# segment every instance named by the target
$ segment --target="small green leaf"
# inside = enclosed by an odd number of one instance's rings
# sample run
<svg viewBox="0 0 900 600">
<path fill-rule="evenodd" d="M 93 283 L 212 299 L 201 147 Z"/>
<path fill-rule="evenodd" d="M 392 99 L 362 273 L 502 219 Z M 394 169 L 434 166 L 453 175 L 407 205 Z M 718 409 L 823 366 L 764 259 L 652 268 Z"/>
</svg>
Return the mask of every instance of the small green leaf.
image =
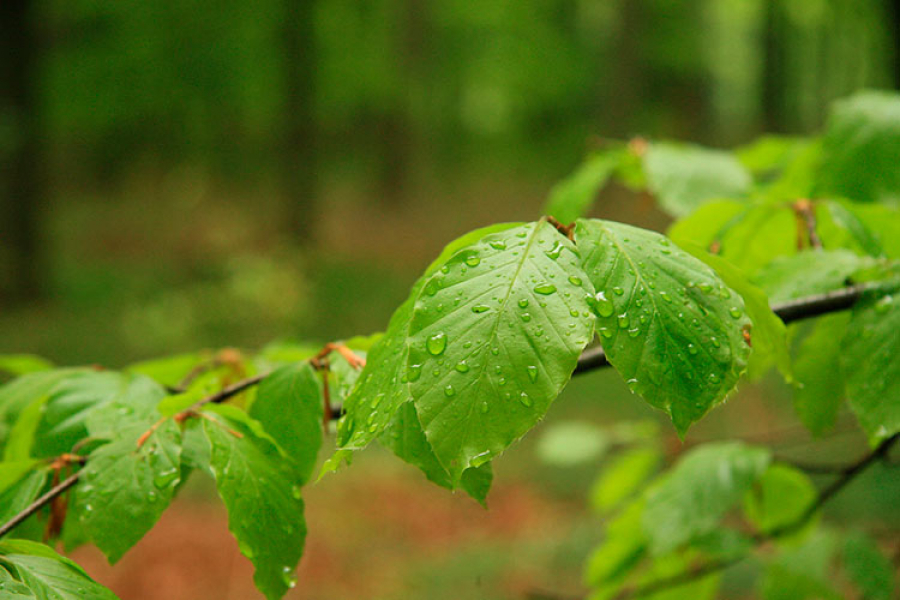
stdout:
<svg viewBox="0 0 900 600">
<path fill-rule="evenodd" d="M 843 341 L 843 350 L 841 354 L 841 365 L 845 379 L 849 404 L 863 428 L 873 441 L 884 439 L 900 431 L 900 402 L 896 402 L 900 394 L 900 361 L 896 360 L 900 352 L 900 302 L 890 294 L 879 297 L 873 294 L 856 304 Z"/>
<path fill-rule="evenodd" d="M 406 376 L 422 428 L 437 457 L 456 483 L 467 468 L 479 466 L 496 456 L 538 422 L 570 377 L 580 354 L 592 335 L 593 323 L 586 299 L 591 297 L 593 289 L 578 264 L 578 256 L 573 244 L 548 223 L 539 222 L 492 234 L 454 254 L 427 282 L 415 305 L 410 331 Z"/>
<path fill-rule="evenodd" d="M 894 592 L 896 584 L 895 570 L 890 561 L 870 537 L 860 532 L 856 532 L 848 537 L 845 542 L 843 552 L 843 560 L 846 571 L 866 600 L 889 600 L 894 597 Z"/>
<path fill-rule="evenodd" d="M 683 435 L 691 424 L 703 416 L 732 390 L 745 367 L 750 350 L 742 335 L 742 328 L 749 324 L 743 300 L 720 279 L 714 271 L 676 246 L 666 238 L 656 233 L 621 224 L 596 220 L 579 220 L 575 234 L 584 270 L 598 292 L 594 306 L 601 343 L 609 360 L 634 391 L 640 394 L 652 405 L 669 413 L 678 432 Z"/>
<path fill-rule="evenodd" d="M 794 387 L 794 408 L 803 424 L 816 436 L 821 435 L 829 430 L 834 426 L 841 403 L 845 395 L 845 381 L 840 365 L 844 336 L 850 318 L 850 314 L 840 313 L 821 317 L 817 319 L 810 334 L 800 343 L 794 365 L 795 382 Z"/>
<path fill-rule="evenodd" d="M 547 464 L 561 466 L 572 466 L 599 459 L 605 453 L 611 442 L 607 433 L 602 429 L 588 422 L 580 421 L 563 421 L 550 424 L 542 431 L 536 450 L 538 458 Z"/>
<path fill-rule="evenodd" d="M 770 179 L 781 172 L 795 159 L 797 155 L 809 142 L 802 138 L 773 135 L 765 135 L 750 143 L 735 150 L 736 157 L 745 168 L 755 175 L 765 179 Z"/>
<path fill-rule="evenodd" d="M 661 555 L 673 550 L 695 538 L 711 532 L 718 526 L 721 519 L 743 496 L 765 471 L 770 461 L 770 455 L 766 449 L 750 447 L 738 442 L 708 443 L 687 453 L 671 471 L 647 491 L 642 524 L 654 554 Z"/>
<path fill-rule="evenodd" d="M 662 458 L 659 451 L 654 448 L 635 448 L 620 455 L 605 468 L 594 483 L 590 493 L 591 503 L 594 508 L 602 513 L 608 512 L 636 493 L 656 470 Z"/>
<path fill-rule="evenodd" d="M 44 396 L 35 399 L 21 411 L 17 419 L 8 434 L 3 454 L 4 460 L 18 460 L 30 458 L 36 432 L 43 415 L 48 396 Z"/>
<path fill-rule="evenodd" d="M 782 548 L 778 556 L 772 561 L 761 581 L 761 594 L 764 600 L 838 600 L 843 597 L 836 592 L 828 581 L 831 562 L 835 552 L 835 536 L 826 530 L 816 529 L 801 545 Z"/>
<path fill-rule="evenodd" d="M 570 223 L 585 215 L 601 190 L 609 180 L 621 162 L 623 152 L 620 147 L 609 151 L 594 154 L 586 159 L 573 174 L 557 184 L 551 191 L 550 196 L 544 210 L 544 214 L 551 215 L 563 223 Z"/>
<path fill-rule="evenodd" d="M 227 509 L 229 529 L 237 540 L 240 550 L 253 564 L 256 570 L 254 580 L 259 590 L 270 600 L 281 598 L 296 582 L 295 570 L 302 554 L 306 532 L 301 495 L 303 478 L 269 438 L 261 434 L 260 425 L 233 407 L 215 406 L 204 409 L 205 419 L 203 425 L 211 450 L 210 458 L 218 492 Z"/>
<path fill-rule="evenodd" d="M 61 556 L 45 545 L 23 540 L 7 540 L 0 542 L 0 560 L 14 569 L 20 580 L 32 593 L 37 600 L 113 600 L 118 599 L 112 592 L 92 580 L 80 567 L 70 560 Z"/>
<path fill-rule="evenodd" d="M 258 421 L 267 432 L 296 464 L 297 470 L 304 482 L 309 479 L 315 466 L 317 455 L 322 442 L 323 403 L 321 386 L 316 373 L 307 361 L 284 366 L 265 377 L 258 387 L 256 399 L 250 409 L 250 416 Z"/>
<path fill-rule="evenodd" d="M 210 361 L 212 357 L 204 353 L 187 353 L 139 362 L 126 367 L 125 371 L 149 377 L 162 385 L 174 387 L 180 384 L 184 378 L 198 366 Z"/>
<path fill-rule="evenodd" d="M 819 185 L 816 191 L 818 196 L 835 195 L 858 201 L 880 202 L 896 204 L 900 201 L 900 171 L 896 168 L 900 160 L 900 95 L 893 92 L 865 91 L 835 103 L 825 131 L 821 167 L 819 173 Z"/>
<path fill-rule="evenodd" d="M 751 176 L 731 153 L 695 146 L 666 143 L 652 143 L 644 156 L 643 164 L 649 190 L 655 195 L 662 208 L 672 215 L 681 216 L 688 214 L 707 202 L 714 200 L 743 198 L 749 193 L 752 182 Z"/>
<path fill-rule="evenodd" d="M 48 371 L 54 368 L 54 364 L 39 356 L 28 354 L 5 354 L 0 356 L 0 371 L 2 371 L 16 376 L 34 372 Z"/>
<path fill-rule="evenodd" d="M 797 523 L 804 513 L 816 501 L 817 491 L 811 480 L 802 472 L 785 464 L 771 464 L 759 481 L 745 496 L 744 509 L 748 518 L 761 532 L 768 533 Z"/>
<path fill-rule="evenodd" d="M 604 541 L 592 554 L 588 560 L 583 578 L 589 586 L 615 589 L 646 553 L 646 540 L 641 525 L 643 510 L 643 502 L 635 502 L 630 504 L 608 524 Z"/>
<path fill-rule="evenodd" d="M 835 248 L 840 247 L 858 249 L 869 256 L 880 257 L 885 255 L 884 248 L 879 236 L 864 220 L 859 213 L 880 214 L 882 220 L 894 223 L 895 231 L 898 220 L 898 213 L 889 207 L 844 203 L 833 201 L 816 202 L 817 209 L 816 214 L 818 218 L 817 230 L 826 248 Z"/>
</svg>

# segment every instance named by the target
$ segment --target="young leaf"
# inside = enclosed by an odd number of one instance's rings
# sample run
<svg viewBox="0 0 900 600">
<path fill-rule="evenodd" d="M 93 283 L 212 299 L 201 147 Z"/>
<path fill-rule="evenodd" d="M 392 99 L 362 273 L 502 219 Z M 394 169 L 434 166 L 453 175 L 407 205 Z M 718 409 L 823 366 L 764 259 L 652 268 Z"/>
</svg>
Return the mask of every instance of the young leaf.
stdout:
<svg viewBox="0 0 900 600">
<path fill-rule="evenodd" d="M 787 465 L 781 464 L 772 464 L 765 472 L 758 483 L 745 495 L 744 510 L 749 520 L 762 532 L 768 533 L 796 523 L 815 500 L 817 495 L 816 488 L 805 473 Z"/>
<path fill-rule="evenodd" d="M 288 455 L 295 462 L 297 470 L 304 482 L 308 480 L 313 470 L 322 440 L 322 419 L 323 403 L 321 387 L 316 373 L 307 361 L 284 366 L 265 377 L 258 387 L 256 399 L 250 409 L 250 416 L 258 421 L 266 431 Z"/>
<path fill-rule="evenodd" d="M 840 405 L 845 395 L 845 383 L 840 365 L 844 335 L 850 318 L 849 314 L 840 313 L 820 317 L 815 323 L 811 332 L 800 344 L 794 364 L 795 382 L 793 400 L 795 410 L 803 424 L 816 436 L 821 435 L 834 426 Z"/>
<path fill-rule="evenodd" d="M 857 417 L 862 427 L 873 441 L 886 438 L 900 431 L 900 402 L 896 402 L 900 394 L 900 361 L 896 360 L 900 352 L 900 304 L 891 294 L 878 297 L 873 295 L 856 304 L 844 340 L 841 355 L 841 365 L 846 382 L 849 405 Z"/>
<path fill-rule="evenodd" d="M 889 600 L 894 597 L 895 583 L 895 570 L 890 561 L 882 552 L 874 541 L 867 535 L 857 532 L 847 537 L 844 545 L 843 560 L 846 571 L 866 600 Z"/>
<path fill-rule="evenodd" d="M 610 362 L 627 381 L 632 390 L 640 394 L 652 405 L 669 413 L 678 432 L 683 435 L 690 425 L 723 399 L 734 387 L 745 367 L 750 350 L 742 336 L 742 328 L 749 324 L 742 299 L 734 292 L 708 267 L 656 233 L 621 224 L 596 220 L 580 220 L 575 234 L 585 272 L 598 291 L 594 308 L 603 347 Z"/>
<path fill-rule="evenodd" d="M 47 371 L 55 368 L 52 363 L 41 357 L 29 354 L 5 354 L 0 356 L 0 371 L 15 375 L 21 375 L 34 372 Z"/>
<path fill-rule="evenodd" d="M 23 510 L 37 498 L 46 483 L 49 476 L 47 470 L 42 469 L 29 472 L 18 480 L 5 487 L 0 495 L 0 523 L 5 523 Z M 17 536 L 21 537 L 17 528 Z"/>
<path fill-rule="evenodd" d="M 87 598 L 94 600 L 117 600 L 113 593 L 90 578 L 80 567 L 70 560 L 61 556 L 45 545 L 23 540 L 7 540 L 0 542 L 0 560 L 14 570 L 22 584 L 28 588 L 37 600 L 83 600 Z"/>
<path fill-rule="evenodd" d="M 591 504 L 597 511 L 604 513 L 613 509 L 623 501 L 636 493 L 658 467 L 661 460 L 660 452 L 654 448 L 646 447 L 638 447 L 620 455 L 608 466 L 601 473 L 592 486 L 590 494 Z"/>
<path fill-rule="evenodd" d="M 412 400 L 409 377 L 406 376 L 410 329 L 414 306 L 429 276 L 458 251 L 492 233 L 499 232 L 519 225 L 513 223 L 495 225 L 473 231 L 451 242 L 414 285 L 409 297 L 393 314 L 385 334 L 375 343 L 367 354 L 367 362 L 353 390 L 344 403 L 344 415 L 338 423 L 338 450 L 323 466 L 322 473 L 334 470 L 344 461 L 349 461 L 353 451 L 362 450 L 383 431 L 391 421 L 396 410 L 404 403 Z"/>
<path fill-rule="evenodd" d="M 110 442 L 91 452 L 87 464 L 82 470 L 79 484 L 75 490 L 75 509 L 83 529 L 113 564 L 153 527 L 172 499 L 175 487 L 180 481 L 181 429 L 172 419 L 164 419 L 154 407 L 159 400 L 158 387 L 142 385 L 148 380 L 142 377 L 133 383 L 121 401 L 105 406 L 89 419 L 88 426 L 92 436 L 110 438 Z"/>
<path fill-rule="evenodd" d="M 655 143 L 650 145 L 644 157 L 643 164 L 649 190 L 653 193 L 664 210 L 675 216 L 682 216 L 690 213 L 706 202 L 714 200 L 744 198 L 749 191 L 752 183 L 751 176 L 732 154 L 722 151 L 686 145 L 663 143 Z"/>
<path fill-rule="evenodd" d="M 900 199 L 900 171 L 896 168 L 900 160 L 900 97 L 896 93 L 867 91 L 835 103 L 824 134 L 823 150 L 817 195 L 836 195 L 859 201 L 883 202 L 896 204 Z"/>
<path fill-rule="evenodd" d="M 615 149 L 589 156 L 575 172 L 559 183 L 551 190 L 549 199 L 544 209 L 544 214 L 551 215 L 563 223 L 570 223 L 585 215 L 601 190 L 609 180 L 622 161 L 622 148 Z"/>
<path fill-rule="evenodd" d="M 828 580 L 832 558 L 835 552 L 836 537 L 827 530 L 818 529 L 812 531 L 810 535 L 801 545 L 783 548 L 777 557 L 773 560 L 761 581 L 761 596 L 765 600 L 839 600 L 843 597 L 836 592 Z"/>
<path fill-rule="evenodd" d="M 465 469 L 478 466 L 496 456 L 540 420 L 571 375 L 580 354 L 592 335 L 593 324 L 586 299 L 593 292 L 590 282 L 584 281 L 575 246 L 549 223 L 539 222 L 491 235 L 453 255 L 426 283 L 415 305 L 410 331 L 407 375 L 421 425 L 437 457 L 456 485 Z"/>
<path fill-rule="evenodd" d="M 630 504 L 607 525 L 606 532 L 606 539 L 592 554 L 587 563 L 584 576 L 585 581 L 589 586 L 615 590 L 646 552 L 646 540 L 641 525 L 643 502 L 638 501 Z"/>
<path fill-rule="evenodd" d="M 564 467 L 576 465 L 598 460 L 605 454 L 611 443 L 610 437 L 605 430 L 587 421 L 573 420 L 556 422 L 547 425 L 541 433 L 536 449 L 537 457 L 546 464 Z"/>
<path fill-rule="evenodd" d="M 50 394 L 54 387 L 62 381 L 73 374 L 83 372 L 75 369 L 57 369 L 57 370 L 29 373 L 0 386 L 0 442 L 5 443 L 10 429 L 18 418 L 19 414 L 30 404 Z"/>
<path fill-rule="evenodd" d="M 664 554 L 695 538 L 714 531 L 723 515 L 734 506 L 767 468 L 771 457 L 766 449 L 750 447 L 738 442 L 705 444 L 687 453 L 676 466 L 646 493 L 646 503 L 642 524 L 654 554 Z"/>
<path fill-rule="evenodd" d="M 227 406 L 216 406 L 205 409 L 204 430 L 210 445 L 210 458 L 218 492 L 227 509 L 229 529 L 237 540 L 240 550 L 255 566 L 254 580 L 259 590 L 270 600 L 281 598 L 296 583 L 295 570 L 302 554 L 306 532 L 300 488 L 303 478 L 268 437 L 263 434 L 260 425 L 241 411 Z"/>
</svg>

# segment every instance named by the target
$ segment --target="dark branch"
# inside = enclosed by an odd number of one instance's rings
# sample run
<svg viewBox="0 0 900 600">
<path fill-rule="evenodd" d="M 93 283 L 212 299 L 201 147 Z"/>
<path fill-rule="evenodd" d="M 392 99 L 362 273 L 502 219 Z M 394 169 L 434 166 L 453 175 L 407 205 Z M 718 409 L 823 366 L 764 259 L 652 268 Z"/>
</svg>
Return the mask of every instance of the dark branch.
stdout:
<svg viewBox="0 0 900 600">
<path fill-rule="evenodd" d="M 56 485 L 43 495 L 36 499 L 33 503 L 0 527 L 0 539 L 7 534 L 20 524 L 47 504 L 73 486 L 79 480 L 80 472 L 76 472 L 63 481 Z"/>
</svg>

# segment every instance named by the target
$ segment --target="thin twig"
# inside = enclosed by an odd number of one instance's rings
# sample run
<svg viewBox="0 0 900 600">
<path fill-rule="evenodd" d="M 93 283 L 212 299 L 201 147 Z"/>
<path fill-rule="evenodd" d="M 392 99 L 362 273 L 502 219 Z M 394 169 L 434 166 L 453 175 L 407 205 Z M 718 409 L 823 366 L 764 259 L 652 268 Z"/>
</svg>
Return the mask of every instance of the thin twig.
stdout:
<svg viewBox="0 0 900 600">
<path fill-rule="evenodd" d="M 73 486 L 79 480 L 80 472 L 76 472 L 52 488 L 26 508 L 8 521 L 0 527 L 0 539 L 55 498 Z"/>
</svg>

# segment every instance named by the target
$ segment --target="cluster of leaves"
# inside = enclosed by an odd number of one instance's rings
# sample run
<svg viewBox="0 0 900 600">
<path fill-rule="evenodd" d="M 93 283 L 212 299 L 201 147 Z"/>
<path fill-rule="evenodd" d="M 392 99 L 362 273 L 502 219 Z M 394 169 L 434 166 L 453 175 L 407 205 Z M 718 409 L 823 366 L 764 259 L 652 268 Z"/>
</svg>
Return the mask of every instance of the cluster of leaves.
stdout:
<svg viewBox="0 0 900 600">
<path fill-rule="evenodd" d="M 675 220 L 668 233 L 674 242 L 707 261 L 731 287 L 742 295 L 754 325 L 749 375 L 757 377 L 774 364 L 793 388 L 795 413 L 810 432 L 819 437 L 833 428 L 844 399 L 875 447 L 900 432 L 899 310 L 892 294 L 897 287 L 900 229 L 900 168 L 900 99 L 895 94 L 868 92 L 836 103 L 822 137 L 804 139 L 767 137 L 733 152 L 639 140 L 624 144 L 611 142 L 553 190 L 547 211 L 565 220 L 587 211 L 602 188 L 612 180 L 651 193 Z M 585 576 L 597 599 L 637 595 L 672 598 L 715 598 L 722 569 L 748 557 L 762 563 L 761 598 L 838 598 L 849 580 L 866 599 L 892 597 L 894 571 L 876 543 L 860 531 L 841 531 L 816 524 L 819 493 L 804 472 L 774 461 L 767 449 L 733 443 L 705 445 L 684 455 L 675 467 L 649 482 L 663 456 L 652 444 L 639 445 L 609 462 L 594 488 L 593 504 L 609 520 L 606 538 L 589 561 Z M 825 294 L 859 283 L 868 290 L 849 313 L 836 313 L 786 327 L 768 308 L 812 294 Z M 775 541 L 774 553 L 753 552 L 764 541 Z M 831 566 L 843 547 L 843 569 L 835 573 Z M 743 520 L 736 519 L 733 508 L 743 507 Z"/>
<path fill-rule="evenodd" d="M 745 371 L 757 376 L 774 365 L 796 389 L 797 412 L 816 434 L 829 429 L 844 395 L 874 444 L 900 433 L 897 393 L 898 310 L 890 295 L 897 286 L 895 230 L 900 222 L 891 204 L 900 197 L 900 179 L 891 168 L 900 154 L 900 98 L 870 93 L 839 104 L 822 140 L 767 139 L 735 153 L 639 141 L 601 151 L 552 192 L 547 217 L 536 222 L 500 224 L 476 230 L 450 243 L 416 283 L 383 334 L 317 349 L 276 344 L 249 358 L 230 351 L 210 358 L 192 354 L 130 366 L 121 372 L 60 368 L 25 357 L 7 357 L 0 366 L 23 374 L 0 389 L 0 521 L 8 521 L 52 487 L 54 497 L 16 528 L 17 541 L 0 542 L 1 582 L 25 597 L 81 597 L 94 583 L 76 567 L 33 539 L 60 539 L 67 549 L 91 541 L 114 563 L 150 529 L 194 470 L 213 477 L 241 552 L 254 563 L 256 585 L 269 598 L 279 598 L 292 586 L 305 535 L 301 487 L 312 477 L 333 401 L 342 403 L 334 452 L 321 471 L 333 471 L 376 439 L 437 484 L 485 500 L 492 481 L 491 461 L 538 423 L 573 374 L 586 347 L 598 338 L 606 357 L 637 395 L 669 415 L 679 436 L 729 395 Z M 643 492 L 636 492 L 658 461 L 653 451 L 623 456 L 611 482 L 597 484 L 603 510 L 637 493 L 611 524 L 609 537 L 591 562 L 589 580 L 604 598 L 635 577 L 653 578 L 689 567 L 698 556 L 731 556 L 746 551 L 748 537 L 718 529 L 721 518 L 745 496 L 747 519 L 765 536 L 779 536 L 792 518 L 807 517 L 816 492 L 803 475 L 773 463 L 767 450 L 732 444 L 700 448 Z M 612 177 L 650 192 L 678 219 L 668 237 L 624 224 L 583 217 L 600 188 Z M 768 304 L 840 289 L 851 283 L 867 283 L 868 296 L 849 314 L 820 318 L 808 331 L 792 332 Z M 56 486 L 70 472 L 78 481 L 63 495 Z M 647 555 L 649 569 L 636 568 Z"/>
</svg>

